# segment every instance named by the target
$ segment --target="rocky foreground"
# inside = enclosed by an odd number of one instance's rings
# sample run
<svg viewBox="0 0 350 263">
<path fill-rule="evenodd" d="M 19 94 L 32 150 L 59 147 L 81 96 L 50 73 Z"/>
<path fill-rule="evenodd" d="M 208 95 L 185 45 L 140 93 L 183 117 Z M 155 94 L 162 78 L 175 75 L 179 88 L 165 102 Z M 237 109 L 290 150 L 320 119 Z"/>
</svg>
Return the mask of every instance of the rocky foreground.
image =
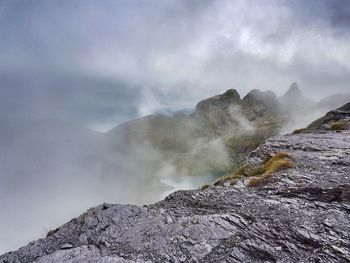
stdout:
<svg viewBox="0 0 350 263">
<path fill-rule="evenodd" d="M 117 205 L 105 204 L 90 209 L 85 213 L 59 228 L 49 233 L 47 237 L 31 243 L 17 251 L 0 256 L 0 262 L 116 262 L 120 263 L 129 262 L 349 262 L 350 258 L 350 133 L 349 129 L 350 111 L 350 104 L 320 120 L 309 129 L 283 136 L 271 138 L 250 155 L 245 165 L 253 166 L 260 164 L 274 154 L 283 152 L 288 154 L 293 164 L 292 168 L 278 171 L 263 184 L 253 187 L 247 187 L 249 178 L 242 178 L 233 186 L 211 186 L 203 190 L 178 191 L 157 204 L 141 207 L 130 205 Z"/>
</svg>

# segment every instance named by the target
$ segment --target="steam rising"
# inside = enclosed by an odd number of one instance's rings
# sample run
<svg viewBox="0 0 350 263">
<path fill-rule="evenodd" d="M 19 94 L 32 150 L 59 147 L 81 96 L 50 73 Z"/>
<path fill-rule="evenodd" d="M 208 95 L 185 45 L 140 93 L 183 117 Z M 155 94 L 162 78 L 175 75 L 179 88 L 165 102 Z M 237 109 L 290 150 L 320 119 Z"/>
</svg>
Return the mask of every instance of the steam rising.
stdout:
<svg viewBox="0 0 350 263">
<path fill-rule="evenodd" d="M 255 129 L 253 124 L 243 115 L 241 107 L 238 105 L 231 105 L 229 108 L 230 117 L 238 123 L 238 127 L 242 130 L 241 131 L 239 134 L 242 132 L 253 132 L 254 130 Z"/>
</svg>

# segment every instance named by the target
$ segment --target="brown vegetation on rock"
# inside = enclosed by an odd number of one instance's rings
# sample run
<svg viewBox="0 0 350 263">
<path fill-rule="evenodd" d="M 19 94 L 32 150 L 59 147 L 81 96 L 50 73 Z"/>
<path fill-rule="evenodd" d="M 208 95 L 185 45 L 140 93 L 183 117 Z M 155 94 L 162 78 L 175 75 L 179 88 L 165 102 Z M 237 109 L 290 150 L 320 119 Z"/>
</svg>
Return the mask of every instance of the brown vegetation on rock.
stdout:
<svg viewBox="0 0 350 263">
<path fill-rule="evenodd" d="M 344 130 L 348 129 L 349 125 L 349 123 L 345 121 L 339 121 L 331 123 L 330 129 L 336 131 L 340 130 Z"/>
<path fill-rule="evenodd" d="M 293 167 L 292 161 L 288 159 L 291 157 L 286 153 L 278 153 L 270 158 L 267 162 L 260 167 L 260 171 L 265 171 L 262 173 L 257 175 L 250 179 L 247 186 L 252 187 L 261 185 L 267 182 L 268 179 L 275 173 L 281 170 L 288 169 Z"/>
<path fill-rule="evenodd" d="M 287 169 L 292 167 L 292 162 L 288 153 L 281 152 L 274 155 L 265 161 L 260 165 L 253 167 L 243 166 L 236 171 L 222 177 L 215 181 L 213 185 L 223 185 L 228 182 L 230 185 L 234 185 L 237 181 L 237 180 L 241 179 L 245 177 L 253 177 L 248 181 L 248 186 L 255 186 L 260 185 L 263 183 L 276 172 L 282 170 Z"/>
</svg>

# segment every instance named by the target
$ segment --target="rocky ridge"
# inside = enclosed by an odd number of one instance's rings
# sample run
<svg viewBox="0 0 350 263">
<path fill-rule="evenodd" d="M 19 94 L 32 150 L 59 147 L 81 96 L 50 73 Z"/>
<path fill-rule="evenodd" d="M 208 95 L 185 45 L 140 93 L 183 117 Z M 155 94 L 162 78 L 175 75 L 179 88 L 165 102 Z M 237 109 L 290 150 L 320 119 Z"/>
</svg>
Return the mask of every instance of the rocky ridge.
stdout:
<svg viewBox="0 0 350 263">
<path fill-rule="evenodd" d="M 211 186 L 203 190 L 183 191 L 175 192 L 162 201 L 150 206 L 117 205 L 105 204 L 90 209 L 85 213 L 57 229 L 49 232 L 48 236 L 0 257 L 1 263 L 18 262 L 165 262 L 349 262 L 350 250 L 350 131 L 322 128 L 306 132 L 270 138 L 249 156 L 245 165 L 254 166 L 262 163 L 273 154 L 285 152 L 292 158 L 293 168 L 276 172 L 266 183 L 257 187 L 247 187 L 248 178 L 243 178 L 233 186 Z M 350 116 L 350 112 L 345 106 L 337 111 L 342 113 L 336 121 L 343 120 L 347 122 Z"/>
<path fill-rule="evenodd" d="M 236 89 L 230 89 L 223 93 L 200 101 L 196 106 L 192 114 L 187 115 L 181 113 L 170 115 L 154 114 L 122 124 L 109 131 L 106 135 L 107 152 L 116 153 L 122 152 L 124 156 L 134 157 L 142 148 L 145 152 L 154 151 L 161 156 L 161 163 L 169 164 L 177 174 L 214 177 L 225 174 L 240 166 L 248 154 L 255 149 L 268 138 L 286 131 L 290 131 L 309 122 L 327 111 L 318 108 L 313 101 L 304 97 L 297 84 L 293 83 L 283 96 L 278 96 L 273 92 L 254 89 L 249 92 L 242 98 Z M 118 161 L 117 157 L 107 156 L 106 170 L 114 172 L 124 165 L 115 165 Z M 146 155 L 143 161 L 146 167 L 153 167 L 154 159 L 149 160 Z M 157 172 L 151 170 L 150 177 Z"/>
<path fill-rule="evenodd" d="M 327 130 L 331 129 L 335 130 L 340 129 L 340 130 L 345 129 L 343 130 L 349 129 L 350 117 L 348 113 L 350 112 L 350 103 L 347 103 L 341 107 L 336 110 L 333 110 L 329 112 L 324 116 L 318 119 L 309 125 L 304 131 L 321 130 Z"/>
</svg>

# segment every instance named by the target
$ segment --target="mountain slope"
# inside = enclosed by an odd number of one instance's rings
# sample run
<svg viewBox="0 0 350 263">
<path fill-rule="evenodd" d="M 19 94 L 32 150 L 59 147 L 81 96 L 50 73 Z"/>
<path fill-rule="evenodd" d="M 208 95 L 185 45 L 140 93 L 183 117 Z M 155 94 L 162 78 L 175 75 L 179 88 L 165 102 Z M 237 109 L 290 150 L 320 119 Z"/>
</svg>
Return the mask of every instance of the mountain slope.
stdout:
<svg viewBox="0 0 350 263">
<path fill-rule="evenodd" d="M 262 92 L 255 89 L 242 99 L 236 90 L 232 89 L 222 94 L 200 101 L 191 115 L 177 114 L 170 116 L 157 114 L 138 119 L 118 126 L 107 133 L 106 144 L 115 149 L 127 149 L 130 156 L 134 156 L 133 149 L 142 147 L 148 150 L 156 150 L 162 157 L 160 162 L 167 163 L 175 169 L 178 174 L 186 175 L 222 174 L 238 166 L 249 152 L 253 150 L 266 139 L 278 133 L 283 121 L 279 113 L 277 98 L 273 92 Z M 203 159 L 209 160 L 203 163 Z"/>
<path fill-rule="evenodd" d="M 250 154 L 244 166 L 254 167 L 264 164 L 267 159 L 282 153 L 294 164 L 286 170 L 278 170 L 261 185 L 254 187 L 247 187 L 251 178 L 242 178 L 233 186 L 210 186 L 204 190 L 178 191 L 159 203 L 142 207 L 127 205 L 114 205 L 106 204 L 93 208 L 59 228 L 49 233 L 47 237 L 34 242 L 14 252 L 0 256 L 0 262 L 166 262 L 347 262 L 350 257 L 350 216 L 350 130 L 319 130 L 315 129 L 311 132 L 274 137 L 269 139 L 255 151 Z M 343 120 L 347 121 L 350 116 L 350 111 L 344 108 Z"/>
<path fill-rule="evenodd" d="M 331 130 L 338 130 L 347 129 L 349 128 L 350 118 L 347 113 L 350 111 L 350 103 L 349 102 L 336 110 L 334 110 L 329 112 L 324 116 L 316 120 L 308 126 L 305 130 L 305 131 L 310 130 L 318 130 L 322 129 Z"/>
<path fill-rule="evenodd" d="M 298 83 L 293 82 L 287 92 L 279 98 L 280 103 L 284 106 L 287 111 L 291 111 L 293 112 L 297 111 L 301 111 L 304 109 L 311 108 L 315 103 L 315 101 L 314 101 L 303 96 L 303 95 L 297 84 Z"/>
</svg>

